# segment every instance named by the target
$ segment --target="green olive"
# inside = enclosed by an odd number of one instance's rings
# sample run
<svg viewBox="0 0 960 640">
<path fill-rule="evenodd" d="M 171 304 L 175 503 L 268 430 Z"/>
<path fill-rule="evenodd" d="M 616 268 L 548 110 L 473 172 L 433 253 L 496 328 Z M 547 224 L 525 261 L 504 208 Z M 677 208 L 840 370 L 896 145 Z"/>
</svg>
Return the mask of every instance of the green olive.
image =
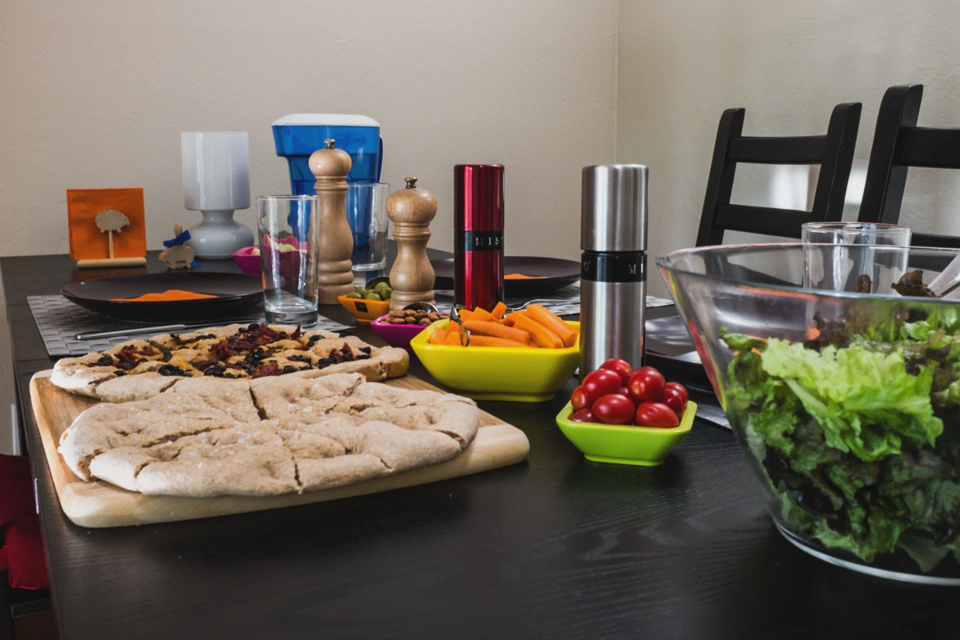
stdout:
<svg viewBox="0 0 960 640">
<path fill-rule="evenodd" d="M 375 301 L 382 301 L 382 298 L 374 291 L 367 291 L 363 296 L 364 299 Z"/>
<path fill-rule="evenodd" d="M 393 289 L 388 285 L 387 285 L 377 290 L 378 292 L 384 300 L 388 300 L 392 297 Z"/>
<path fill-rule="evenodd" d="M 363 295 L 355 291 L 353 291 L 345 295 L 346 298 L 358 299 L 362 299 Z"/>
</svg>

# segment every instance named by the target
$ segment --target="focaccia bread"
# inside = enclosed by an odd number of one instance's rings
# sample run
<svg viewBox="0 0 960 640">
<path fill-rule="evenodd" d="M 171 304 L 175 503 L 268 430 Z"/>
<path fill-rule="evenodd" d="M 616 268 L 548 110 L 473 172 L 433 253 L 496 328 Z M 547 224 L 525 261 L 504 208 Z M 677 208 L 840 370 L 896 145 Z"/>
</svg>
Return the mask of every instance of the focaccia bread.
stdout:
<svg viewBox="0 0 960 640">
<path fill-rule="evenodd" d="M 291 374 L 250 380 L 226 380 L 206 378 L 181 378 L 165 388 L 151 387 L 152 397 L 145 400 L 116 403 L 100 403 L 84 411 L 62 435 L 59 449 L 69 467 L 84 480 L 100 479 L 143 494 L 200 497 L 231 495 L 259 496 L 301 492 L 340 487 L 451 460 L 471 444 L 479 427 L 479 411 L 471 399 L 436 392 L 407 390 L 370 382 L 360 373 L 323 374 L 313 369 Z"/>
<path fill-rule="evenodd" d="M 369 381 L 379 381 L 404 375 L 409 368 L 409 356 L 405 350 L 391 347 L 376 348 L 353 336 L 340 337 L 325 331 L 301 331 L 299 327 L 235 324 L 222 327 L 213 327 L 179 335 L 169 334 L 123 343 L 103 352 L 94 352 L 81 357 L 62 359 L 56 363 L 50 380 L 65 391 L 113 402 L 123 402 L 147 399 L 172 388 L 179 380 L 198 377 L 225 379 L 254 379 L 309 372 L 318 376 L 333 373 L 359 373 Z"/>
</svg>

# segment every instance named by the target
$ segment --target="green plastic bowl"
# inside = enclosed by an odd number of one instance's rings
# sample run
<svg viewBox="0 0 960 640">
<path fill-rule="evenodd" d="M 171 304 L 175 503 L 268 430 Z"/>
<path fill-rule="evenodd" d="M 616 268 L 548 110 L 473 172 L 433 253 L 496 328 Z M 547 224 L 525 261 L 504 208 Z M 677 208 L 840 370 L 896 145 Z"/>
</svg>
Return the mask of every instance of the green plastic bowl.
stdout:
<svg viewBox="0 0 960 640">
<path fill-rule="evenodd" d="M 573 412 L 572 405 L 568 402 L 556 418 L 557 424 L 566 437 L 582 452 L 588 460 L 596 462 L 642 466 L 655 466 L 661 464 L 670 453 L 690 432 L 697 408 L 696 403 L 690 401 L 678 426 L 670 429 L 652 427 L 611 425 L 596 423 L 573 422 L 568 419 Z"/>
</svg>

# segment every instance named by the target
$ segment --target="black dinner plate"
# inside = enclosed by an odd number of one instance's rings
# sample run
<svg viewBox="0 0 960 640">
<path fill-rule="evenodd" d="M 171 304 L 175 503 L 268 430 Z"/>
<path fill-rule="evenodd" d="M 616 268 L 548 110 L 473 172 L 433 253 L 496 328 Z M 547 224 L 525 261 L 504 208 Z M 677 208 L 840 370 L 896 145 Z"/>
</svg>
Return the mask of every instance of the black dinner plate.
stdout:
<svg viewBox="0 0 960 640">
<path fill-rule="evenodd" d="M 85 308 L 117 319 L 148 322 L 159 322 L 202 320 L 248 313 L 262 303 L 262 282 L 261 277 L 227 273 L 183 271 L 96 279 L 71 284 L 61 288 L 61 294 L 73 302 Z M 117 298 L 133 298 L 149 293 L 160 293 L 174 289 L 219 296 L 209 299 L 153 302 L 134 302 L 113 300 Z"/>
<path fill-rule="evenodd" d="M 504 256 L 504 275 L 519 274 L 530 276 L 540 276 L 523 279 L 505 279 L 505 296 L 509 298 L 518 297 L 543 295 L 574 283 L 580 278 L 580 262 L 554 258 L 511 256 Z M 439 289 L 454 289 L 454 258 L 431 261 L 436 274 L 435 287 Z"/>
</svg>

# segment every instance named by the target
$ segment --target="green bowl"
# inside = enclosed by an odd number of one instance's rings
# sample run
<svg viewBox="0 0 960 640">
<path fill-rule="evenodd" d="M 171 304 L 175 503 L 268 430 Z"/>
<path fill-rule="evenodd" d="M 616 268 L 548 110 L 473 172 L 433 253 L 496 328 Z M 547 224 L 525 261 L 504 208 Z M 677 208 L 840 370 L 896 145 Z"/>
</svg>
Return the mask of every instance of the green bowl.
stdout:
<svg viewBox="0 0 960 640">
<path fill-rule="evenodd" d="M 670 453 L 690 432 L 697 408 L 697 404 L 691 401 L 688 405 L 678 427 L 668 429 L 651 427 L 610 425 L 605 424 L 573 422 L 568 419 L 573 412 L 572 405 L 568 402 L 555 419 L 563 434 L 591 461 L 607 463 L 641 466 L 655 466 L 661 464 Z"/>
</svg>

